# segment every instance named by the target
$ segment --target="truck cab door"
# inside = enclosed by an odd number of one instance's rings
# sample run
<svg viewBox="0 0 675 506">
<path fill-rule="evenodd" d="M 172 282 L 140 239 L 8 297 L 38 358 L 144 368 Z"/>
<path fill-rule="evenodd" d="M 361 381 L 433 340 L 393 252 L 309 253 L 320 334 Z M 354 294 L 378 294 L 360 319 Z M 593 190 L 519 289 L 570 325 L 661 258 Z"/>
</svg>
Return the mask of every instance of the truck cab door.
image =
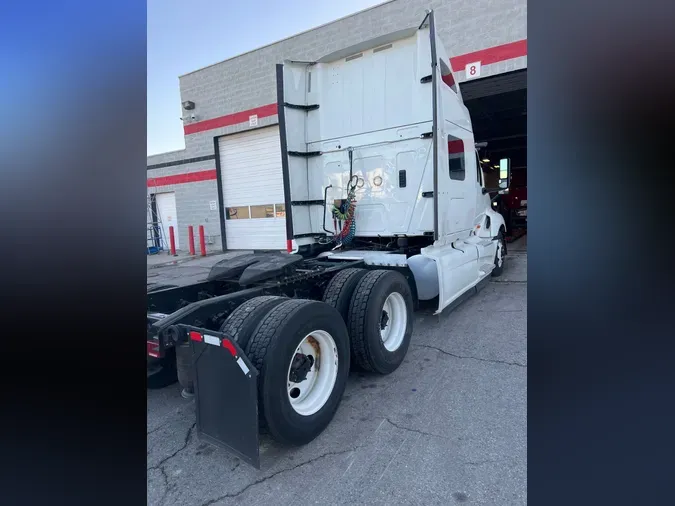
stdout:
<svg viewBox="0 0 675 506">
<path fill-rule="evenodd" d="M 443 148 L 447 147 L 447 155 L 441 152 L 438 174 L 439 203 L 438 207 L 439 219 L 439 238 L 447 238 L 451 241 L 468 237 L 474 225 L 476 217 L 476 176 L 475 157 L 473 153 L 473 143 L 470 137 L 459 138 L 451 133 L 445 137 L 447 144 L 443 144 Z"/>
<path fill-rule="evenodd" d="M 451 135 L 447 135 L 447 142 L 448 161 L 447 165 L 448 169 L 446 174 L 439 173 L 439 186 L 444 187 L 445 191 L 441 191 L 442 200 L 446 201 L 446 205 L 439 205 L 440 217 L 444 221 L 438 225 L 444 233 L 450 235 L 461 231 L 463 227 L 464 208 L 468 202 L 465 182 L 466 178 L 466 165 L 465 146 L 462 140 Z"/>
<path fill-rule="evenodd" d="M 432 66 L 433 132 L 435 154 L 434 167 L 435 227 L 435 240 L 433 245 L 422 250 L 421 255 L 434 260 L 439 282 L 439 312 L 480 281 L 481 275 L 479 267 L 479 250 L 477 246 L 468 242 L 472 235 L 476 218 L 476 165 L 474 141 L 469 112 L 463 102 L 460 90 L 453 76 L 449 58 L 435 32 L 433 13 L 430 14 L 431 61 L 436 63 Z"/>
</svg>

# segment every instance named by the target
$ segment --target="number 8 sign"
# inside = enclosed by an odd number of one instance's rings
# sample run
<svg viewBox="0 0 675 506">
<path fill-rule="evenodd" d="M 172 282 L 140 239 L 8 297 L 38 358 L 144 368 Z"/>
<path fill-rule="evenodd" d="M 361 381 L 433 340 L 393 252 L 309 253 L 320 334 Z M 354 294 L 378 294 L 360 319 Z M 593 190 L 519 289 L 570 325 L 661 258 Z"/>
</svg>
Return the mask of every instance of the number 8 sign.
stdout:
<svg viewBox="0 0 675 506">
<path fill-rule="evenodd" d="M 475 78 L 480 77 L 481 66 L 481 62 L 479 61 L 477 62 L 468 63 L 465 68 L 465 76 L 466 80 Z"/>
</svg>

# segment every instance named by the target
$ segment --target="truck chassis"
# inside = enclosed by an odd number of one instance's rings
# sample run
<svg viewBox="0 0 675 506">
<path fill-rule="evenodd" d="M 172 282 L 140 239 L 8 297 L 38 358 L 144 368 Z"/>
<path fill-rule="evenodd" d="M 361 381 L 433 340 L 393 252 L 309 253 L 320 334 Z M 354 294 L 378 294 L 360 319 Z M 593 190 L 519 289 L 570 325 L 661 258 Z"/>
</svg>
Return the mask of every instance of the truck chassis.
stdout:
<svg viewBox="0 0 675 506">
<path fill-rule="evenodd" d="M 258 388 L 261 361 L 250 357 L 252 336 L 266 317 L 284 302 L 294 301 L 302 306 L 302 319 L 311 322 L 328 314 L 338 328 L 331 333 L 334 341 L 340 334 L 348 352 L 340 358 L 341 389 L 336 392 L 335 410 L 341 396 L 351 362 L 355 361 L 363 368 L 387 374 L 396 369 L 405 356 L 412 329 L 409 314 L 417 304 L 413 276 L 409 269 L 393 267 L 385 270 L 378 266 L 369 266 L 362 260 L 327 260 L 270 252 L 242 256 L 215 264 L 205 282 L 179 287 L 165 287 L 148 294 L 147 345 L 149 365 L 148 385 L 156 388 L 166 386 L 178 380 L 184 389 L 193 389 L 196 397 L 197 427 L 200 438 L 228 450 L 253 466 L 259 467 L 258 441 L 260 424 L 266 426 L 275 438 L 293 444 L 304 444 L 318 435 L 331 419 L 334 409 L 311 427 L 295 426 L 274 430 L 275 421 L 259 413 L 259 405 L 263 400 Z M 347 331 L 349 323 L 361 315 L 350 315 L 358 310 L 353 301 L 359 293 L 367 293 L 361 306 L 366 307 L 373 292 L 368 285 L 368 274 L 377 282 L 388 276 L 400 283 L 395 296 L 403 305 L 405 329 L 398 334 L 400 342 L 395 354 L 384 360 L 372 357 L 372 339 L 379 336 L 368 334 L 366 324 L 358 322 L 361 332 Z M 294 384 L 302 385 L 309 371 L 306 363 L 289 368 L 290 377 L 296 376 Z M 379 326 L 382 331 L 395 318 L 393 310 L 384 311 Z M 179 360 L 175 371 L 176 350 L 185 350 L 190 358 L 187 362 Z M 361 347 L 356 351 L 348 336 L 359 334 Z M 266 354 L 264 364 L 285 360 L 274 355 Z M 235 318 L 242 308 L 253 322 Z"/>
</svg>

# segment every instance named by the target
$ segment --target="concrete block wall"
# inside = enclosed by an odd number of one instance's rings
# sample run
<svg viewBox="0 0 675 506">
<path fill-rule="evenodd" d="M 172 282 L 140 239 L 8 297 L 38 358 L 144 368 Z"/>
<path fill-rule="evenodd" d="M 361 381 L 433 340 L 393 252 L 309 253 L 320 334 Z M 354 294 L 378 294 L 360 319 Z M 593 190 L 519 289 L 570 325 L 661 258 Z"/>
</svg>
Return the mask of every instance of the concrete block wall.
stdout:
<svg viewBox="0 0 675 506">
<path fill-rule="evenodd" d="M 188 226 L 193 225 L 195 237 L 195 248 L 199 251 L 198 226 L 203 224 L 207 238 L 207 251 L 222 251 L 219 210 L 210 210 L 210 201 L 219 202 L 215 177 L 215 160 L 203 162 L 197 162 L 148 170 L 148 194 L 156 193 L 175 192 L 178 228 L 176 232 L 179 238 L 179 249 L 188 251 Z M 162 179 L 171 176 L 179 176 L 186 175 L 185 180 L 193 173 L 207 174 L 211 179 L 201 181 L 181 182 L 165 184 L 172 179 Z"/>
<path fill-rule="evenodd" d="M 148 157 L 148 165 L 214 154 L 214 138 L 249 129 L 248 114 L 258 114 L 258 128 L 278 123 L 275 107 L 267 107 L 276 103 L 276 82 L 275 65 L 285 59 L 314 60 L 334 51 L 393 31 L 418 25 L 429 8 L 435 9 L 438 34 L 451 58 L 458 57 L 453 70 L 459 83 L 465 80 L 464 67 L 466 63 L 484 59 L 481 69 L 481 78 L 527 67 L 526 45 L 520 44 L 514 53 L 513 47 L 527 38 L 527 0 L 392 0 L 375 7 L 179 77 L 181 100 L 194 102 L 196 119 L 184 121 L 186 150 Z M 210 199 L 217 198 L 216 180 L 176 185 L 179 227 L 188 220 L 208 220 L 220 236 L 219 211 L 209 212 L 206 197 Z M 190 165 L 170 167 L 174 173 L 190 171 Z M 156 177 L 153 170 L 148 170 L 148 177 Z M 199 190 L 186 187 L 199 184 Z M 243 116 L 230 116 L 247 111 Z"/>
<path fill-rule="evenodd" d="M 168 163 L 178 161 L 187 158 L 185 149 L 184 149 L 158 154 L 152 155 L 147 157 L 147 164 L 149 167 L 155 165 L 164 163 Z"/>
</svg>

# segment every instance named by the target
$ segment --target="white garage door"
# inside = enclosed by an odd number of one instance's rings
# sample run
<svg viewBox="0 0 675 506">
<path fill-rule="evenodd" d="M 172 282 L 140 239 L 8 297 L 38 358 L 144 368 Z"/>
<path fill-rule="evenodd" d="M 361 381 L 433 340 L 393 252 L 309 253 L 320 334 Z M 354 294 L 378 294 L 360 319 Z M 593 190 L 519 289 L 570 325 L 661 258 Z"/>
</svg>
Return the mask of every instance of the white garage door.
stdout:
<svg viewBox="0 0 675 506">
<path fill-rule="evenodd" d="M 222 197 L 226 213 L 226 237 L 227 249 L 284 250 L 286 244 L 284 199 L 279 132 L 278 125 L 253 131 L 222 137 L 219 141 L 220 162 L 223 193 Z"/>
</svg>

